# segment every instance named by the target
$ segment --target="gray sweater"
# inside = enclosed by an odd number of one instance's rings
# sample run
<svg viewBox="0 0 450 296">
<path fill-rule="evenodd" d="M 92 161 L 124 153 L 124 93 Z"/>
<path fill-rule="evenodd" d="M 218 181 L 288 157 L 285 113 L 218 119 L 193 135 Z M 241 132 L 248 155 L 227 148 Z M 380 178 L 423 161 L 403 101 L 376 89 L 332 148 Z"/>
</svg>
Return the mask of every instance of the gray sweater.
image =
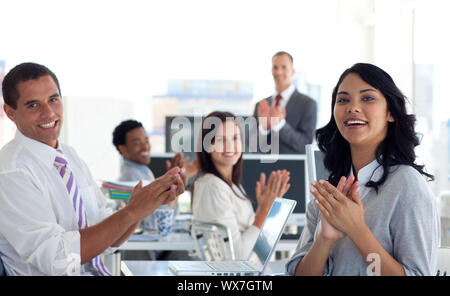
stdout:
<svg viewBox="0 0 450 296">
<path fill-rule="evenodd" d="M 367 209 L 365 213 L 365 222 L 376 238 L 390 255 L 402 265 L 407 275 L 436 275 L 437 254 L 440 238 L 440 223 L 438 211 L 435 199 L 428 185 L 420 173 L 410 166 L 402 165 L 392 167 L 390 175 L 376 194 L 375 189 L 363 186 L 369 179 L 378 180 L 384 170 L 375 161 L 360 170 L 358 177 L 360 184 L 360 198 Z M 367 275 L 368 264 L 361 255 L 352 241 L 347 236 L 337 242 L 330 253 L 322 275 Z M 293 275 L 298 264 L 310 249 L 316 236 L 321 232 L 320 213 L 314 202 L 314 197 L 308 205 L 306 216 L 307 221 L 294 254 L 286 266 L 287 273 Z"/>
</svg>

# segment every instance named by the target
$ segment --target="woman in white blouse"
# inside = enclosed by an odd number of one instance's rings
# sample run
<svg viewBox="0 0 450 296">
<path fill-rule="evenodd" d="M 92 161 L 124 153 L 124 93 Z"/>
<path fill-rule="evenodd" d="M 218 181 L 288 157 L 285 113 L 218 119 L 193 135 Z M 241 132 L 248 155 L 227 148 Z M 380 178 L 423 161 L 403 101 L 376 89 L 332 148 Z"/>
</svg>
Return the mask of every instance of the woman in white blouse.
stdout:
<svg viewBox="0 0 450 296">
<path fill-rule="evenodd" d="M 233 114 L 226 112 L 212 112 L 203 121 L 201 135 L 202 147 L 201 152 L 197 152 L 200 173 L 192 185 L 192 208 L 194 219 L 202 221 L 219 223 L 227 226 L 232 235 L 232 240 L 236 259 L 247 259 L 262 226 L 275 198 L 284 196 L 289 187 L 289 174 L 286 170 L 271 172 L 266 185 L 266 175 L 262 173 L 259 180 L 256 184 L 256 192 L 257 208 L 255 213 L 251 201 L 241 185 L 242 167 L 242 146 L 241 131 L 236 122 L 236 118 Z"/>
</svg>

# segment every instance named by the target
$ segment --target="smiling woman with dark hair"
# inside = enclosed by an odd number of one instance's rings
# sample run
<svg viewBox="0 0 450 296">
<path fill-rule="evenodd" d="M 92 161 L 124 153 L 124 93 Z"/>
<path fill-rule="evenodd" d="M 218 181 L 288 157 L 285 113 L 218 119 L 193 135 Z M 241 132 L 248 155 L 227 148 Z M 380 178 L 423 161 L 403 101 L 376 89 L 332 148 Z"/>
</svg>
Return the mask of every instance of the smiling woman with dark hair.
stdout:
<svg viewBox="0 0 450 296">
<path fill-rule="evenodd" d="M 203 119 L 201 133 L 202 150 L 196 154 L 199 162 L 199 174 L 192 187 L 192 210 L 194 219 L 206 222 L 214 222 L 227 226 L 231 233 L 234 251 L 236 259 L 246 260 L 255 242 L 275 198 L 283 196 L 289 188 L 289 173 L 285 171 L 273 171 L 269 177 L 267 183 L 263 172 L 255 188 L 257 204 L 256 213 L 254 212 L 251 201 L 241 185 L 242 167 L 243 163 L 242 156 L 242 148 L 241 129 L 236 122 L 236 118 L 232 113 L 215 111 L 211 113 Z"/>
<path fill-rule="evenodd" d="M 287 265 L 287 273 L 299 275 L 434 275 L 436 266 L 440 233 L 439 218 L 435 200 L 423 176 L 433 181 L 433 176 L 425 172 L 423 166 L 417 164 L 414 149 L 420 143 L 414 130 L 415 116 L 407 114 L 404 96 L 387 73 L 374 65 L 359 63 L 346 70 L 341 76 L 332 94 L 332 114 L 328 124 L 316 132 L 319 148 L 325 154 L 324 163 L 330 174 L 328 181 L 312 182 L 311 192 L 316 199 L 309 203 L 306 216 L 307 222 L 295 253 Z"/>
</svg>

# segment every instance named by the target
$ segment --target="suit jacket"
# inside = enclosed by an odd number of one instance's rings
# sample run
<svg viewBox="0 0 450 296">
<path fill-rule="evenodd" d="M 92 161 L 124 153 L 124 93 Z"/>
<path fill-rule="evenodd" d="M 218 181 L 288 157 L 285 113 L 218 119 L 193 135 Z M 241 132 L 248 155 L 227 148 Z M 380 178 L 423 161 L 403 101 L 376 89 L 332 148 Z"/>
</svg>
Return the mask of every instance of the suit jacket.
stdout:
<svg viewBox="0 0 450 296">
<path fill-rule="evenodd" d="M 286 123 L 279 131 L 279 154 L 305 154 L 305 144 L 311 144 L 313 140 L 313 135 L 316 127 L 317 117 L 317 105 L 315 101 L 307 96 L 302 94 L 295 90 L 291 96 L 286 106 Z M 265 140 L 269 144 L 272 131 L 266 136 L 261 135 L 257 130 L 259 141 Z M 272 96 L 264 99 L 272 106 Z M 259 102 L 255 105 L 254 116 L 258 117 L 257 110 Z M 267 139 L 262 139 L 262 137 L 270 137 Z"/>
</svg>

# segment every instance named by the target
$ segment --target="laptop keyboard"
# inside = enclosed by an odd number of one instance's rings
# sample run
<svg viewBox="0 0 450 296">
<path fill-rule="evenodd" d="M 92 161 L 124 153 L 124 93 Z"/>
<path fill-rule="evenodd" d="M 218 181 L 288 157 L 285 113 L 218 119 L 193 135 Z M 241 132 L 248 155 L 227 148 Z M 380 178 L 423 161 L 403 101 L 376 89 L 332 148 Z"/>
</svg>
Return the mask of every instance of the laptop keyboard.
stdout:
<svg viewBox="0 0 450 296">
<path fill-rule="evenodd" d="M 227 262 L 220 261 L 217 261 L 213 262 L 206 262 L 207 265 L 216 270 L 223 270 L 242 271 L 248 271 L 249 269 L 249 267 L 242 262 L 231 262 L 225 261 Z"/>
</svg>

